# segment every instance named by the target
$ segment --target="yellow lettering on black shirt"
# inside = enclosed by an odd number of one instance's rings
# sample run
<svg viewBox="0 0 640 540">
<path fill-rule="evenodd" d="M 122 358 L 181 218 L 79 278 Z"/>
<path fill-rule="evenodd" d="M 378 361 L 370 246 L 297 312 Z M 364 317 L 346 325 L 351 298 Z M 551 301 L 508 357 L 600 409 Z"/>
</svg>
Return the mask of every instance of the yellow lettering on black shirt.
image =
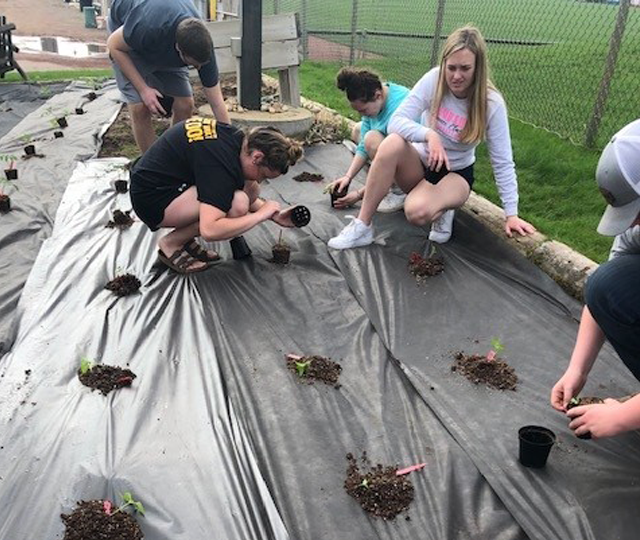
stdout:
<svg viewBox="0 0 640 540">
<path fill-rule="evenodd" d="M 211 118 L 205 118 L 194 116 L 185 121 L 185 133 L 189 143 L 207 140 L 217 139 L 216 120 Z"/>
</svg>

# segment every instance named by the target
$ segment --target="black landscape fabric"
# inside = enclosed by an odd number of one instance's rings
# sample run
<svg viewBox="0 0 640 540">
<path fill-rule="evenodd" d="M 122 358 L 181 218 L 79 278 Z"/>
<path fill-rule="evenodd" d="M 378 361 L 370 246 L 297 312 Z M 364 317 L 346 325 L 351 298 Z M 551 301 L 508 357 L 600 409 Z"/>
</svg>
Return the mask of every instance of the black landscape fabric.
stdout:
<svg viewBox="0 0 640 540">
<path fill-rule="evenodd" d="M 496 540 L 636 539 L 640 519 L 636 509 L 640 488 L 639 436 L 635 433 L 603 441 L 581 441 L 571 435 L 564 417 L 549 408 L 549 389 L 566 367 L 576 334 L 578 306 L 545 275 L 469 216 L 458 211 L 452 241 L 441 248 L 445 272 L 419 284 L 406 268 L 410 254 L 423 249 L 427 230 L 408 225 L 402 213 L 376 216 L 376 244 L 343 252 L 328 250 L 325 242 L 339 231 L 348 212 L 332 210 L 323 183 L 298 183 L 291 179 L 305 170 L 334 179 L 346 170 L 352 155 L 339 144 L 308 148 L 306 158 L 284 177 L 263 185 L 263 195 L 288 204 L 305 204 L 313 215 L 308 227 L 285 231 L 284 238 L 292 247 L 291 262 L 283 267 L 268 261 L 281 229 L 270 221 L 245 234 L 254 256 L 234 262 L 227 242 L 213 244 L 224 258 L 207 272 L 181 277 L 156 265 L 156 241 L 163 232 L 151 233 L 138 220 L 127 230 L 105 228 L 115 209 L 130 211 L 130 199 L 113 191 L 113 180 L 121 174 L 124 160 L 93 160 L 76 167 L 60 205 L 51 235 L 40 248 L 18 303 L 15 344 L 0 362 L 0 539 L 62 538 L 64 529 L 59 513 L 69 513 L 80 500 L 108 498 L 117 502 L 127 490 L 145 505 L 146 515 L 137 519 L 147 540 L 192 540 L 196 538 L 328 540 L 359 539 Z M 365 450 L 372 463 L 402 467 L 424 462 L 426 467 L 409 475 L 416 494 L 408 510 L 389 522 L 369 516 L 344 490 L 348 452 L 359 458 Z M 476 385 L 452 370 L 455 352 L 485 354 L 495 336 L 506 346 L 498 356 L 516 370 L 518 389 L 502 391 Z M 527 469 L 518 464 L 517 428 L 529 424 L 545 425 L 559 437 L 545 469 Z M 585 394 L 620 397 L 638 389 L 608 346 L 601 354 Z M 131 369 L 137 376 L 132 384 L 103 396 L 82 385 L 76 376 L 81 358 Z M 327 356 L 342 366 L 338 386 L 304 383 L 286 366 L 287 353 Z M 116 298 L 103 285 L 126 272 L 142 280 L 138 294 Z"/>
</svg>

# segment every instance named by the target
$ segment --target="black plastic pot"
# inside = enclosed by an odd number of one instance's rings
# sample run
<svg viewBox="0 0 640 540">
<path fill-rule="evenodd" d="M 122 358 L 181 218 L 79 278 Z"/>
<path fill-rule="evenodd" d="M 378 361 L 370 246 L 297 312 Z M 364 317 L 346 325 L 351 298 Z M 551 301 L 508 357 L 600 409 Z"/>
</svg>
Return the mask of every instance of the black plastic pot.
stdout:
<svg viewBox="0 0 640 540">
<path fill-rule="evenodd" d="M 1 196 L 0 194 L 0 213 L 6 213 L 10 211 L 11 209 L 10 197 L 7 195 L 2 194 Z"/>
<path fill-rule="evenodd" d="M 56 131 L 54 132 L 54 136 L 57 140 L 57 138 L 62 138 L 64 137 L 64 133 L 61 131 Z"/>
<path fill-rule="evenodd" d="M 6 169 L 4 170 L 5 174 L 7 180 L 16 180 L 18 177 L 18 173 L 17 169 L 12 168 L 10 169 Z"/>
<path fill-rule="evenodd" d="M 310 222 L 311 218 L 311 214 L 308 208 L 302 205 L 298 205 L 292 209 L 291 216 L 292 221 L 295 226 L 299 228 L 306 226 Z"/>
<path fill-rule="evenodd" d="M 24 151 L 27 156 L 30 156 L 35 155 L 36 151 L 35 149 L 35 145 L 31 144 L 28 145 L 24 147 Z"/>
<path fill-rule="evenodd" d="M 114 183 L 115 190 L 119 193 L 124 194 L 128 192 L 128 181 L 126 180 L 116 180 Z"/>
<path fill-rule="evenodd" d="M 277 244 L 272 247 L 272 261 L 277 264 L 285 265 L 289 263 L 290 259 L 291 250 L 287 245 L 281 244 Z"/>
<path fill-rule="evenodd" d="M 545 466 L 551 449 L 556 440 L 555 434 L 549 429 L 539 426 L 525 426 L 519 429 L 519 460 L 522 465 L 533 468 L 541 468 Z"/>
<path fill-rule="evenodd" d="M 82 107 L 78 107 L 75 109 L 75 113 L 78 115 L 80 115 L 84 114 L 85 111 L 84 110 Z"/>
<path fill-rule="evenodd" d="M 230 245 L 232 252 L 233 257 L 235 260 L 239 260 L 250 257 L 252 252 L 243 236 L 239 236 L 230 240 Z"/>
<path fill-rule="evenodd" d="M 331 203 L 331 207 L 335 207 L 335 201 L 347 195 L 348 193 L 348 187 L 341 191 L 337 191 L 335 190 L 331 192 L 330 193 Z"/>
<path fill-rule="evenodd" d="M 68 126 L 68 123 L 66 117 L 60 117 L 62 118 L 57 118 L 56 121 L 58 125 L 60 128 L 64 128 Z"/>
<path fill-rule="evenodd" d="M 92 101 L 96 99 L 97 98 L 97 94 L 94 92 L 92 91 L 88 93 L 87 96 L 86 96 L 89 101 Z"/>
</svg>

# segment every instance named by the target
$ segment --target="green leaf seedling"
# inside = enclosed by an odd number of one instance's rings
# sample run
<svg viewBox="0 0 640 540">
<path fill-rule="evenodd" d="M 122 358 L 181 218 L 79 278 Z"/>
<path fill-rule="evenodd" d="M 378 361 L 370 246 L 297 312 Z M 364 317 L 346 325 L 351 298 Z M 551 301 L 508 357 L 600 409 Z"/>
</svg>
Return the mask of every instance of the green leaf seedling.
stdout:
<svg viewBox="0 0 640 540">
<path fill-rule="evenodd" d="M 296 367 L 296 371 L 299 377 L 304 377 L 311 362 L 311 360 L 307 360 L 309 361 L 303 362 L 296 361 L 295 363 Z"/>
<path fill-rule="evenodd" d="M 124 492 L 121 496 L 124 503 L 121 505 L 111 514 L 112 516 L 119 512 L 122 512 L 129 507 L 133 507 L 135 513 L 138 513 L 144 516 L 145 512 L 144 508 L 141 502 L 134 499 L 132 494 L 129 492 Z"/>
<path fill-rule="evenodd" d="M 93 368 L 93 364 L 90 360 L 86 358 L 82 358 L 81 360 L 80 371 L 82 375 L 84 375 L 88 373 Z"/>
<path fill-rule="evenodd" d="M 370 483 L 369 484 L 369 480 L 366 478 L 364 478 L 361 483 L 360 485 L 365 488 L 368 488 Z"/>
<path fill-rule="evenodd" d="M 494 337 L 491 341 L 491 350 L 487 353 L 486 357 L 488 361 L 494 361 L 498 353 L 505 349 L 498 337 Z"/>
</svg>

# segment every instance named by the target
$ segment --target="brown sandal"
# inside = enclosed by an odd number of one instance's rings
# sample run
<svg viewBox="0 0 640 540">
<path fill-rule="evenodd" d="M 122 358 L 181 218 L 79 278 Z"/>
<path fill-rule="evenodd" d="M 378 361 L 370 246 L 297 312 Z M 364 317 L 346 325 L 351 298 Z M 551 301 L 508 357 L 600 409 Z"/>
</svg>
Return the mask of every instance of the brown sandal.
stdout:
<svg viewBox="0 0 640 540">
<path fill-rule="evenodd" d="M 211 265 L 205 264 L 204 266 L 193 269 L 189 268 L 194 262 L 200 262 L 185 251 L 179 248 L 171 257 L 167 257 L 161 250 L 158 250 L 158 258 L 160 262 L 169 268 L 180 274 L 188 274 L 200 272 L 208 269 Z"/>
<path fill-rule="evenodd" d="M 195 259 L 199 261 L 207 263 L 214 262 L 220 260 L 220 257 L 217 253 L 211 258 L 207 252 L 194 238 L 183 245 L 182 250 Z"/>
</svg>

